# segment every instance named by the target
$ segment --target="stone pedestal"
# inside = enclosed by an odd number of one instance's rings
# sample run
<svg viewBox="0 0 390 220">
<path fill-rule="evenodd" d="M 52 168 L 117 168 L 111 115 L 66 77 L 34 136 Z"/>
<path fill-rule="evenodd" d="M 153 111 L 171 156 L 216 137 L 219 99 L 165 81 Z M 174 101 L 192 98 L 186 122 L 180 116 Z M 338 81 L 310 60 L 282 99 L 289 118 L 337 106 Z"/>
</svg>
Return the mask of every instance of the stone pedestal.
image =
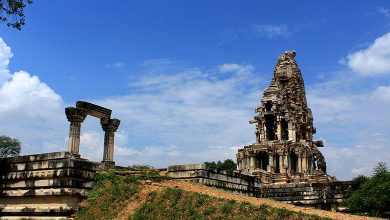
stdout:
<svg viewBox="0 0 390 220">
<path fill-rule="evenodd" d="M 114 165 L 113 155 L 114 153 L 114 134 L 118 128 L 120 124 L 120 120 L 116 119 L 109 119 L 105 118 L 100 120 L 103 130 L 104 132 L 105 130 L 104 143 L 104 151 L 102 164 L 103 163 L 107 165 Z"/>
</svg>

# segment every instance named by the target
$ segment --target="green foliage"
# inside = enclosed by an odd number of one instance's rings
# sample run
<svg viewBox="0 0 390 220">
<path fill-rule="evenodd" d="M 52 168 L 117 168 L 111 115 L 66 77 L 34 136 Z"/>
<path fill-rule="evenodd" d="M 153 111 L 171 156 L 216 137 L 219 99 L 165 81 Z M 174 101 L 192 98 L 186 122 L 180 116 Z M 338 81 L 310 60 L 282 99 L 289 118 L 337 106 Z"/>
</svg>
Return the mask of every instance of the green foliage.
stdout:
<svg viewBox="0 0 390 220">
<path fill-rule="evenodd" d="M 21 27 L 25 24 L 25 20 L 24 9 L 25 8 L 27 4 L 32 4 L 33 0 L 0 0 L 0 21 L 5 22 L 7 22 L 6 23 L 8 27 L 12 27 L 16 29 L 21 30 Z"/>
<path fill-rule="evenodd" d="M 345 202 L 350 211 L 354 213 L 364 214 L 365 213 L 372 216 L 382 216 L 385 211 L 390 211 L 390 173 L 385 163 L 378 163 L 378 165 L 374 168 L 373 173 L 374 175 L 370 178 L 356 190 L 352 192 Z"/>
<path fill-rule="evenodd" d="M 152 166 L 143 164 L 135 164 L 131 166 L 129 166 L 129 168 L 137 170 L 153 170 L 154 168 Z"/>
<path fill-rule="evenodd" d="M 95 183 L 93 188 L 88 195 L 87 200 L 83 202 L 76 216 L 76 219 L 112 219 L 125 207 L 126 203 L 129 199 L 134 198 L 142 186 L 139 184 L 138 179 L 130 176 L 121 176 L 117 175 L 112 172 L 108 172 L 106 173 L 100 173 L 95 176 Z"/>
<path fill-rule="evenodd" d="M 362 175 L 360 175 L 356 177 L 352 180 L 354 183 L 355 184 L 359 187 L 361 186 L 369 180 L 369 177 Z"/>
<path fill-rule="evenodd" d="M 224 162 L 218 161 L 219 162 L 212 161 L 214 162 L 205 162 L 207 168 L 210 169 L 214 169 L 231 170 L 235 170 L 237 169 L 237 165 L 234 161 L 230 159 L 226 159 Z"/>
<path fill-rule="evenodd" d="M 141 220 L 142 219 L 224 219 L 304 219 L 323 219 L 318 216 L 304 214 L 290 211 L 285 209 L 273 208 L 267 205 L 255 206 L 247 202 L 239 202 L 232 200 L 223 199 L 212 197 L 198 193 L 190 192 L 174 188 L 167 188 L 160 192 L 155 192 L 149 193 L 145 203 L 142 204 L 129 219 Z"/>
<path fill-rule="evenodd" d="M 1 137 L 0 135 L 0 158 L 10 157 L 14 157 L 19 155 L 21 150 L 21 142 L 18 140 L 17 139 L 2 135 Z"/>
</svg>

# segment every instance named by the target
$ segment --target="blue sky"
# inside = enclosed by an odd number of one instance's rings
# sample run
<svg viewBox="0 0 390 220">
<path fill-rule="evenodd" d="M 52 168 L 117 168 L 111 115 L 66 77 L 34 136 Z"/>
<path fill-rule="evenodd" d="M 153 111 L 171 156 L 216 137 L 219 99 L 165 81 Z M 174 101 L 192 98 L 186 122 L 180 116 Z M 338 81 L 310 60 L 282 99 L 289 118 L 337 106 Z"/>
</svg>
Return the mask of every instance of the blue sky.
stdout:
<svg viewBox="0 0 390 220">
<path fill-rule="evenodd" d="M 286 50 L 297 50 L 296 58 L 304 78 L 309 105 L 312 109 L 317 133 L 316 138 L 325 140 L 324 153 L 328 162 L 329 173 L 343 180 L 361 174 L 370 174 L 373 166 L 380 161 L 390 163 L 390 5 L 387 1 L 272 1 L 157 1 L 115 1 L 108 5 L 106 1 L 69 1 L 65 4 L 55 1 L 36 1 L 25 10 L 27 23 L 20 32 L 0 25 L 0 123 L 0 133 L 18 138 L 22 141 L 24 154 L 66 150 L 68 126 L 63 109 L 79 100 L 89 101 L 111 108 L 114 116 L 123 121 L 117 133 L 115 159 L 119 165 L 146 164 L 161 167 L 177 163 L 190 163 L 234 158 L 237 148 L 254 141 L 254 127 L 248 124 L 261 97 L 263 89 L 269 85 L 278 56 Z M 103 136 L 98 120 L 89 117 L 82 126 L 81 156 L 97 161 L 101 161 Z"/>
</svg>

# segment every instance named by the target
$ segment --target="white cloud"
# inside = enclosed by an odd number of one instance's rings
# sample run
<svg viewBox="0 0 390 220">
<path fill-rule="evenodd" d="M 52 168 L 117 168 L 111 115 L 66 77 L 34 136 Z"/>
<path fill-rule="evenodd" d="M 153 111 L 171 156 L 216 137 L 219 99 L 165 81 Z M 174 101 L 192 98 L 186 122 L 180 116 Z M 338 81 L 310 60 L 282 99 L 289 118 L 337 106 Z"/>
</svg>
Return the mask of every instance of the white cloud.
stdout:
<svg viewBox="0 0 390 220">
<path fill-rule="evenodd" d="M 390 74 L 390 32 L 376 39 L 368 48 L 352 53 L 347 56 L 348 66 L 354 71 L 362 75 L 369 76 L 369 75 Z"/>
<path fill-rule="evenodd" d="M 389 94 L 389 86 L 377 86 L 373 89 L 363 89 L 361 84 L 366 87 L 370 87 L 370 81 L 359 77 L 354 78 L 350 76 L 349 80 L 343 80 L 342 73 L 336 73 L 337 77 L 316 85 L 310 85 L 307 90 L 309 107 L 313 110 L 314 124 L 317 129 L 316 139 L 325 137 L 324 146 L 321 150 L 323 153 L 327 162 L 328 169 L 328 173 L 335 176 L 340 179 L 347 180 L 362 174 L 367 175 L 371 175 L 372 169 L 377 163 L 382 161 L 389 163 L 390 148 L 386 147 L 390 141 L 390 137 L 381 134 L 390 133 L 390 117 L 388 109 L 390 109 Z M 344 73 L 349 75 L 352 73 Z"/>
<path fill-rule="evenodd" d="M 289 37 L 294 31 L 289 28 L 286 24 L 277 25 L 271 24 L 253 24 L 252 27 L 254 34 L 258 36 L 264 36 L 269 38 L 280 37 Z"/>
<path fill-rule="evenodd" d="M 61 97 L 57 94 L 49 87 L 44 83 L 41 82 L 37 76 L 32 76 L 28 73 L 24 71 L 20 71 L 13 74 L 11 79 L 3 83 L 0 88 L 0 94 L 1 100 L 5 101 L 0 103 L 0 113 L 10 112 L 22 108 L 28 108 L 30 114 L 41 114 L 45 115 L 47 111 L 54 108 L 58 108 L 61 104 Z M 42 109 L 42 106 L 48 107 L 48 109 Z"/>
<path fill-rule="evenodd" d="M 145 163 L 157 166 L 166 166 L 172 163 L 202 162 L 212 158 L 222 160 L 224 155 L 234 159 L 236 152 L 229 150 L 208 148 L 212 146 L 223 146 L 227 147 L 240 145 L 254 139 L 253 133 L 255 128 L 248 123 L 260 98 L 258 85 L 260 81 L 258 74 L 254 74 L 254 69 L 252 65 L 222 64 L 216 69 L 203 69 L 186 66 L 175 61 L 165 60 L 155 60 L 144 67 L 146 73 L 154 72 L 151 74 L 142 74 L 141 78 L 133 79 L 129 86 L 135 93 L 119 97 L 92 101 L 113 109 L 113 114 L 123 122 L 120 129 L 125 130 L 127 134 L 128 142 L 119 146 L 117 157 L 119 161 L 130 163 L 141 163 L 143 158 Z"/>
<path fill-rule="evenodd" d="M 37 76 L 33 76 L 25 71 L 21 71 L 11 74 L 8 68 L 9 60 L 12 56 L 11 49 L 4 42 L 0 37 L 0 125 L 0 134 L 12 136 L 18 138 L 22 143 L 22 153 L 33 153 L 40 152 L 44 149 L 62 150 L 66 149 L 65 143 L 62 141 L 65 134 L 65 123 L 66 119 L 63 113 L 63 105 L 61 97 L 52 90 L 49 86 L 42 82 Z"/>
<path fill-rule="evenodd" d="M 239 74 L 248 74 L 252 72 L 253 72 L 254 68 L 252 65 L 243 65 L 228 63 L 226 63 L 218 66 L 221 73 L 224 73 L 235 72 Z"/>
<path fill-rule="evenodd" d="M 12 58 L 13 55 L 11 51 L 11 48 L 7 46 L 1 37 L 0 38 L 0 83 L 1 85 L 4 81 L 10 77 L 9 68 L 8 70 L 9 59 Z"/>
<path fill-rule="evenodd" d="M 383 7 L 381 7 L 376 10 L 381 14 L 386 17 L 390 17 L 390 10 Z"/>
<path fill-rule="evenodd" d="M 389 102 L 390 104 L 390 86 L 379 86 L 379 87 L 375 89 L 372 93 L 372 97 L 375 99 L 380 100 L 378 101 Z"/>
</svg>

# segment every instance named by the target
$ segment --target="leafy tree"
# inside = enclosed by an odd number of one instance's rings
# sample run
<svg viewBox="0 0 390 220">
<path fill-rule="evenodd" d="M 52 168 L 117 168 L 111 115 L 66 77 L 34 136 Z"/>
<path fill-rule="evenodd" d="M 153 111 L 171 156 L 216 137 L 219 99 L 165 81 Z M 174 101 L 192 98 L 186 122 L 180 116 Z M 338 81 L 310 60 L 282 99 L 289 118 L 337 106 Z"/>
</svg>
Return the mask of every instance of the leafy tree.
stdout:
<svg viewBox="0 0 390 220">
<path fill-rule="evenodd" d="M 0 158 L 17 156 L 20 154 L 21 148 L 21 142 L 18 140 L 17 139 L 2 135 L 1 137 L 0 135 Z"/>
<path fill-rule="evenodd" d="M 381 162 L 374 168 L 373 173 L 374 175 L 370 178 L 348 197 L 345 202 L 347 206 L 351 212 L 360 213 L 366 213 L 372 216 L 382 216 L 386 212 L 390 211 L 390 172 L 385 163 Z"/>
<path fill-rule="evenodd" d="M 360 175 L 356 177 L 352 180 L 354 184 L 355 184 L 359 187 L 361 186 L 369 180 L 369 177 L 362 175 Z"/>
<path fill-rule="evenodd" d="M 212 161 L 214 162 L 205 162 L 207 168 L 210 169 L 216 169 L 231 170 L 235 170 L 237 166 L 235 162 L 234 161 L 230 159 L 226 159 L 224 162 L 218 161 L 219 162 Z"/>
<path fill-rule="evenodd" d="M 207 168 L 210 169 L 217 169 L 217 164 L 214 160 L 213 162 L 205 162 Z"/>
<path fill-rule="evenodd" d="M 28 3 L 29 4 L 30 4 L 34 1 L 30 0 L 0 0 L 0 21 L 5 22 L 6 22 L 7 26 L 10 27 L 17 28 L 15 29 L 21 30 L 21 27 L 25 24 L 25 20 L 24 9 Z"/>
</svg>

